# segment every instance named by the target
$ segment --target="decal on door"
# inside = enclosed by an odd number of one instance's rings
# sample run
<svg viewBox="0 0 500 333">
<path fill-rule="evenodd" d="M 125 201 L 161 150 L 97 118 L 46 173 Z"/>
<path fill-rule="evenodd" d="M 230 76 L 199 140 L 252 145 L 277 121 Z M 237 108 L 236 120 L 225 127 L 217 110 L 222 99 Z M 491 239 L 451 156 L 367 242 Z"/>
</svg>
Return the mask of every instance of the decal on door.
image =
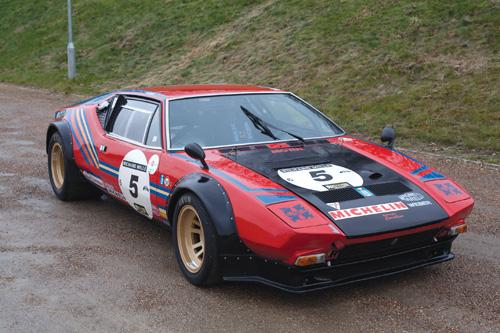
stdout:
<svg viewBox="0 0 500 333">
<path fill-rule="evenodd" d="M 363 185 L 363 179 L 359 174 L 349 169 L 333 164 L 322 164 L 300 167 L 296 167 L 278 170 L 278 175 L 284 180 L 296 186 L 309 189 L 315 191 L 325 191 L 352 186 L 353 187 L 359 187 Z"/>
<path fill-rule="evenodd" d="M 118 178 L 121 191 L 126 200 L 135 210 L 149 218 L 153 218 L 150 191 L 150 174 L 153 174 L 157 170 L 159 160 L 158 155 L 153 155 L 148 162 L 144 153 L 140 150 L 132 150 L 126 154 L 120 166 Z"/>
</svg>

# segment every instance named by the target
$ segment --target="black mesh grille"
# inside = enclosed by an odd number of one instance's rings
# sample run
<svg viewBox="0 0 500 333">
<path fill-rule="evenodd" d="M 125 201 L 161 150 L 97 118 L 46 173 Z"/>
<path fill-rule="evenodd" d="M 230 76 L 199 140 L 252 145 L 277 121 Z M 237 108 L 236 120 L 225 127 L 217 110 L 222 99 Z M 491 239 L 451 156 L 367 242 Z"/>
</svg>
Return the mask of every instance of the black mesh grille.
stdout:
<svg viewBox="0 0 500 333">
<path fill-rule="evenodd" d="M 397 252 L 432 244 L 434 241 L 434 236 L 438 233 L 439 229 L 434 229 L 423 232 L 399 237 L 390 238 L 378 241 L 351 245 L 346 247 L 339 252 L 339 256 L 335 259 L 334 263 L 343 263 L 391 254 Z"/>
<path fill-rule="evenodd" d="M 400 182 L 391 182 L 389 183 L 385 183 L 370 185 L 365 186 L 368 190 L 377 196 L 389 195 L 406 193 L 411 191 L 411 189 L 407 187 L 407 186 Z"/>
<path fill-rule="evenodd" d="M 352 188 L 344 188 L 346 189 L 341 189 L 315 193 L 316 196 L 321 200 L 326 203 L 335 202 L 339 202 L 360 199 L 364 197 Z"/>
</svg>

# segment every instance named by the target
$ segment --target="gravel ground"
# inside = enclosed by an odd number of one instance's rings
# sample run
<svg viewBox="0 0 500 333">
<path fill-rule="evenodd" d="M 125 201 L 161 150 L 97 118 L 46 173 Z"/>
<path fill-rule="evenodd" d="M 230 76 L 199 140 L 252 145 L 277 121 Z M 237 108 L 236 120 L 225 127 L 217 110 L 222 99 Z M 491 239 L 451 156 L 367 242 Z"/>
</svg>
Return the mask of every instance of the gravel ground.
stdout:
<svg viewBox="0 0 500 333">
<path fill-rule="evenodd" d="M 140 331 L 191 332 L 330 332 L 334 331 L 443 332 L 500 332 L 500 326 L 500 194 L 500 170 L 492 166 L 487 167 L 453 158 L 437 157 L 417 152 L 418 157 L 457 180 L 475 196 L 476 206 L 469 220 L 469 231 L 455 242 L 454 248 L 457 258 L 450 262 L 395 276 L 302 296 L 291 295 L 257 285 L 227 284 L 208 289 L 195 288 L 183 279 L 175 261 L 169 231 L 161 225 L 149 222 L 127 208 L 110 200 L 67 203 L 59 202 L 52 193 L 47 177 L 45 145 L 45 129 L 56 107 L 75 101 L 77 97 L 53 94 L 45 91 L 0 84 L 0 332 L 72 332 L 105 331 L 136 332 Z"/>
</svg>

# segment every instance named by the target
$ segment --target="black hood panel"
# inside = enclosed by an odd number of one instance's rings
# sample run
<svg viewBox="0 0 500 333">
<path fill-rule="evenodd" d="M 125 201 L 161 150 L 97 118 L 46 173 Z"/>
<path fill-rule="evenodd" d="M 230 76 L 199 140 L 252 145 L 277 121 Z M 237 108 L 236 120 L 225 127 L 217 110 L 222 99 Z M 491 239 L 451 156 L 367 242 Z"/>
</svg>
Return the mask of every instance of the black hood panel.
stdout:
<svg viewBox="0 0 500 333">
<path fill-rule="evenodd" d="M 284 148 L 272 149 L 265 145 L 234 149 L 220 150 L 223 156 L 260 174 L 285 187 L 316 207 L 330 219 L 349 237 L 358 237 L 406 229 L 438 222 L 448 217 L 445 211 L 425 192 L 402 176 L 388 168 L 350 149 L 321 140 Z"/>
</svg>

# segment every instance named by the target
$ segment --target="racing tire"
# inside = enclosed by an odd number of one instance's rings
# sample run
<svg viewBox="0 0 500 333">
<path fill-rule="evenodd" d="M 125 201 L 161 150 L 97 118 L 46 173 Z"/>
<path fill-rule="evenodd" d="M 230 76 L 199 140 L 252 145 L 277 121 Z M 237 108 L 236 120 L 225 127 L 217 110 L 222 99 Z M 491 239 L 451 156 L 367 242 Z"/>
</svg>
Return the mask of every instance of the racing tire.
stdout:
<svg viewBox="0 0 500 333">
<path fill-rule="evenodd" d="M 219 271 L 219 260 L 217 248 L 217 238 L 215 229 L 209 215 L 200 199 L 192 193 L 187 193 L 181 196 L 175 207 L 172 229 L 172 235 L 176 258 L 180 269 L 187 280 L 192 284 L 198 286 L 208 286 L 216 284 L 222 280 Z"/>
<path fill-rule="evenodd" d="M 48 168 L 50 183 L 55 194 L 60 200 L 65 201 L 94 198 L 98 197 L 100 194 L 99 190 L 87 182 L 77 167 L 72 159 L 67 156 L 64 151 L 64 144 L 59 132 L 54 132 L 49 140 L 48 149 Z"/>
</svg>

